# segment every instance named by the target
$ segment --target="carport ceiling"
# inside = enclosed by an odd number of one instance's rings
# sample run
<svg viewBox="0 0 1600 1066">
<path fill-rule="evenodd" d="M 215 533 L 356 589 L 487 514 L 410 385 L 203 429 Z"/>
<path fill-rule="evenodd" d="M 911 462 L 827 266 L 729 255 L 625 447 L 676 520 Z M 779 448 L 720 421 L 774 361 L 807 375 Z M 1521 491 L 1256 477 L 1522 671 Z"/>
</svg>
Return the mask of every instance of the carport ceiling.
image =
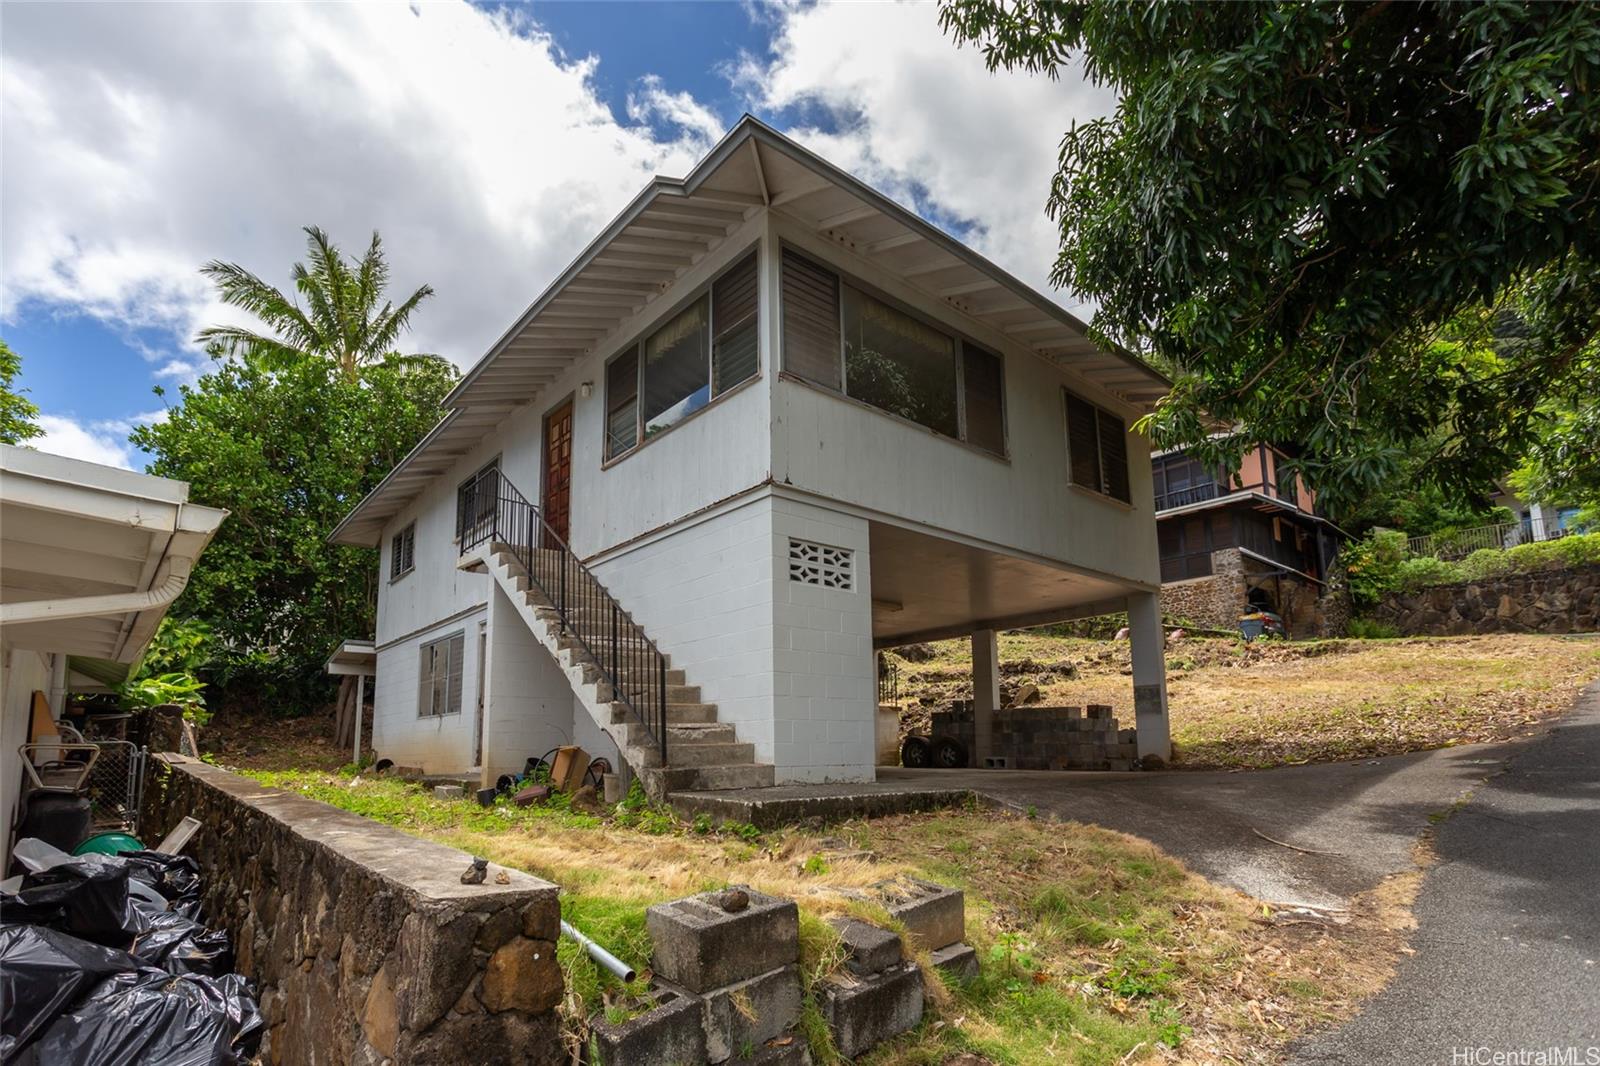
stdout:
<svg viewBox="0 0 1600 1066">
<path fill-rule="evenodd" d="M 870 567 L 874 644 L 880 646 L 963 634 L 979 628 L 1005 628 L 1119 610 L 1130 588 L 1111 581 L 875 521 L 870 524 Z"/>
</svg>

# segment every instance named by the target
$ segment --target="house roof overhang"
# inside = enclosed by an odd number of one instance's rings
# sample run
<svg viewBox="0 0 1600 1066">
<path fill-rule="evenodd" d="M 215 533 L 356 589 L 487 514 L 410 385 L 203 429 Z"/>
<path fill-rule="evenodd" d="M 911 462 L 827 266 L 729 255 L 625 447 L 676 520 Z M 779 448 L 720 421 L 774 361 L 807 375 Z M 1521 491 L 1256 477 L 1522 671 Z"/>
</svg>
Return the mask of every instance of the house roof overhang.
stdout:
<svg viewBox="0 0 1600 1066">
<path fill-rule="evenodd" d="M 1047 295 L 1039 293 L 932 224 L 747 114 L 684 179 L 656 177 L 583 251 L 491 346 L 444 401 L 448 413 L 428 436 L 330 534 L 333 542 L 375 547 L 387 522 L 402 510 L 431 478 L 453 465 L 514 409 L 528 403 L 577 361 L 614 340 L 614 333 L 726 240 L 757 211 L 770 208 L 893 273 L 934 299 L 1005 335 L 1045 359 L 1057 362 L 1141 412 L 1150 411 L 1171 383 L 1131 354 L 1092 341 L 1086 325 Z"/>
<path fill-rule="evenodd" d="M 95 667 L 95 661 L 125 666 L 138 660 L 170 604 L 186 584 L 194 565 L 228 512 L 187 502 L 188 484 L 9 445 L 0 445 L 0 621 L 6 645 L 73 656 L 73 672 L 102 686 L 114 685 L 127 670 Z"/>
<path fill-rule="evenodd" d="M 328 674 L 336 676 L 374 676 L 376 671 L 376 652 L 375 643 L 370 640 L 345 640 L 330 655 L 325 665 L 325 669 Z"/>
</svg>

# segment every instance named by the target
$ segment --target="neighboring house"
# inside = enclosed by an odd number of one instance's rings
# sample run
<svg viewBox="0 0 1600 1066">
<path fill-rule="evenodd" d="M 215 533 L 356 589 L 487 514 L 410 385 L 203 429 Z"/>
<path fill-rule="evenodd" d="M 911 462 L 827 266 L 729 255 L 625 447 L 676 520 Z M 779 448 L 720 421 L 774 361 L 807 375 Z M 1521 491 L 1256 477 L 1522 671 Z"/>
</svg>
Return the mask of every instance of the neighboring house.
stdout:
<svg viewBox="0 0 1600 1066">
<path fill-rule="evenodd" d="M 1285 468 L 1283 452 L 1265 445 L 1247 451 L 1238 470 L 1226 477 L 1179 450 L 1158 454 L 1152 461 L 1162 584 L 1161 603 L 1166 615 L 1218 629 L 1236 629 L 1240 615 L 1259 607 L 1281 615 L 1291 637 L 1337 635 L 1349 618 L 1343 594 L 1329 591 L 1328 578 L 1342 534 L 1317 511 L 1315 492 Z"/>
<path fill-rule="evenodd" d="M 1127 427 L 1167 391 L 1165 379 L 1131 357 L 1097 347 L 1079 321 L 960 243 L 748 116 L 684 179 L 655 179 L 502 336 L 445 401 L 446 417 L 331 534 L 336 543 L 381 547 L 373 744 L 379 756 L 434 772 L 474 771 L 486 782 L 565 742 L 628 764 L 652 791 L 874 778 L 875 647 L 972 634 L 978 661 L 979 758 L 997 694 L 996 629 L 1130 609 L 1141 749 L 1168 754 L 1148 444 Z"/>
<path fill-rule="evenodd" d="M 29 742 L 35 702 L 47 703 L 51 721 L 60 720 L 67 692 L 102 691 L 120 682 L 147 647 L 169 605 L 187 584 L 193 566 L 227 512 L 188 503 L 188 484 L 8 445 L 0 445 L 0 699 L 0 831 L 6 835 L 0 846 L 9 868 L 10 832 L 24 774 L 18 747 Z"/>
<path fill-rule="evenodd" d="M 1493 506 L 1507 508 L 1515 518 L 1503 531 L 1500 540 L 1502 546 L 1555 539 L 1579 530 L 1581 508 L 1560 505 L 1545 501 L 1522 500 L 1505 481 L 1496 483 L 1494 492 L 1489 499 Z"/>
</svg>

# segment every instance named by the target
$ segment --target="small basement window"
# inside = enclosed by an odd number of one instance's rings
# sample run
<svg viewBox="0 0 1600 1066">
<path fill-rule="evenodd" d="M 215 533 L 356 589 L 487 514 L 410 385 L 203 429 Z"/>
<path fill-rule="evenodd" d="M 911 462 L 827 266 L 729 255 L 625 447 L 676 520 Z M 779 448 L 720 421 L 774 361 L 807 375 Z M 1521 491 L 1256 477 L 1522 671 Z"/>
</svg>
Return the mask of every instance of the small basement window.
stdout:
<svg viewBox="0 0 1600 1066">
<path fill-rule="evenodd" d="M 1064 389 L 1070 481 L 1074 484 L 1125 503 L 1131 503 L 1126 444 L 1126 428 L 1123 419 Z"/>
<path fill-rule="evenodd" d="M 395 581 L 414 570 L 415 538 L 415 522 L 413 521 L 391 538 L 391 581 Z"/>
<path fill-rule="evenodd" d="M 434 717 L 456 714 L 461 711 L 463 680 L 464 632 L 458 632 L 421 645 L 418 717 Z"/>
</svg>

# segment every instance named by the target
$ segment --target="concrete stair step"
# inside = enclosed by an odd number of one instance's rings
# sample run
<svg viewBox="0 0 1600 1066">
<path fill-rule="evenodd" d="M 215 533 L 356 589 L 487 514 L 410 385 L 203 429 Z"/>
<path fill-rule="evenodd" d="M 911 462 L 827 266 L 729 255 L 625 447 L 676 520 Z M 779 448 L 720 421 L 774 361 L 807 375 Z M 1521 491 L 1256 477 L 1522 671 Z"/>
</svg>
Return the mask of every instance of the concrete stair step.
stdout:
<svg viewBox="0 0 1600 1066">
<path fill-rule="evenodd" d="M 731 725 L 715 722 L 705 723 L 668 723 L 668 737 L 669 749 L 678 744 L 721 743 L 731 743 L 737 741 L 736 729 Z"/>
<path fill-rule="evenodd" d="M 665 711 L 669 728 L 676 725 L 713 724 L 717 722 L 717 710 L 715 705 L 706 704 L 684 705 L 669 705 Z M 637 721 L 632 712 L 622 703 L 616 701 L 612 706 L 611 724 L 624 724 Z"/>
<path fill-rule="evenodd" d="M 728 766 L 670 767 L 639 770 L 639 775 L 646 780 L 646 789 L 655 796 L 677 791 L 709 791 L 748 788 L 772 787 L 775 782 L 775 770 L 771 764 L 743 764 Z"/>
<path fill-rule="evenodd" d="M 673 742 L 669 737 L 667 759 L 669 768 L 754 765 L 754 748 L 752 743 L 694 742 Z M 639 746 L 629 746 L 626 752 L 629 762 L 637 768 L 660 767 L 660 754 L 658 749 L 648 742 L 648 734 L 629 726 L 629 741 L 639 740 Z"/>
</svg>

